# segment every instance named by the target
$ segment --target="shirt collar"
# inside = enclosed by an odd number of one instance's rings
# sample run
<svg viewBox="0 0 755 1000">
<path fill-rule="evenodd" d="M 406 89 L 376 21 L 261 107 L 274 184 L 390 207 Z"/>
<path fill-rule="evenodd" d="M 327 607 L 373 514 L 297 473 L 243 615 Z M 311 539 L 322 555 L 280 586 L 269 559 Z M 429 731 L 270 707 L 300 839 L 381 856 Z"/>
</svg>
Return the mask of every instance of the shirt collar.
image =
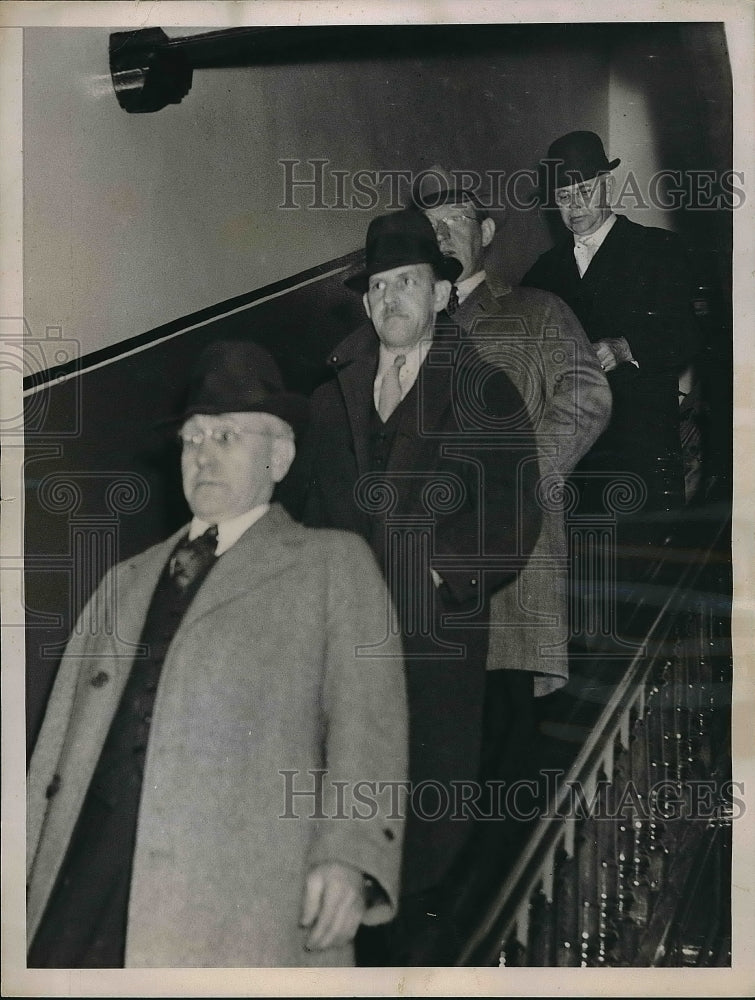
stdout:
<svg viewBox="0 0 755 1000">
<path fill-rule="evenodd" d="M 379 358 L 376 382 L 381 381 L 385 373 L 394 363 L 397 356 L 403 354 L 406 358 L 400 374 L 403 378 L 410 377 L 416 374 L 424 361 L 432 344 L 432 336 L 423 339 L 411 348 L 403 350 L 387 349 L 381 342 L 379 350 Z"/>
<path fill-rule="evenodd" d="M 484 269 L 461 281 L 456 283 L 457 292 L 459 305 L 470 295 L 472 291 L 486 279 L 486 272 Z"/>
<path fill-rule="evenodd" d="M 270 504 L 263 504 L 255 507 L 240 516 L 217 523 L 218 533 L 218 539 L 216 549 L 216 555 L 220 555 L 231 547 L 252 524 L 256 523 L 269 509 Z M 210 527 L 210 523 L 194 517 L 189 528 L 189 540 L 199 537 Z"/>
</svg>

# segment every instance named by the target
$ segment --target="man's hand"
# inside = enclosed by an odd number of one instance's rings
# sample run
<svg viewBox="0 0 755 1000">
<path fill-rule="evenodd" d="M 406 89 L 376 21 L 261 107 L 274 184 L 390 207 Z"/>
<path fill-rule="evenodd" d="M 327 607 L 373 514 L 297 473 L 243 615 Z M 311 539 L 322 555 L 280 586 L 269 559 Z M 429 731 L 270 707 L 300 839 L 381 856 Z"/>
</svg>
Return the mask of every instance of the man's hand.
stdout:
<svg viewBox="0 0 755 1000">
<path fill-rule="evenodd" d="M 622 363 L 634 361 L 629 344 L 624 337 L 603 339 L 593 343 L 599 361 L 604 371 L 611 371 L 617 368 Z"/>
<path fill-rule="evenodd" d="M 300 924 L 312 928 L 305 944 L 308 950 L 319 950 L 346 945 L 353 939 L 362 920 L 365 908 L 363 875 L 356 868 L 336 862 L 327 862 L 317 866 L 307 875 Z"/>
</svg>

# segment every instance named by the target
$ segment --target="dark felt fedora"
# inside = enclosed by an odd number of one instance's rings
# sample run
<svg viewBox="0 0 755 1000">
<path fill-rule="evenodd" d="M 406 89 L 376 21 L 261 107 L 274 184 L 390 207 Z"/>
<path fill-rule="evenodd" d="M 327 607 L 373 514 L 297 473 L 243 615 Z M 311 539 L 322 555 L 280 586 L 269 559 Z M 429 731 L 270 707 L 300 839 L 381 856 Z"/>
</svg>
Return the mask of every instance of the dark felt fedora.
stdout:
<svg viewBox="0 0 755 1000">
<path fill-rule="evenodd" d="M 411 206 L 423 210 L 448 205 L 470 204 L 476 210 L 488 214 L 476 191 L 469 185 L 463 183 L 465 177 L 470 178 L 462 172 L 453 173 L 438 164 L 417 174 L 412 187 L 411 198 Z"/>
<path fill-rule="evenodd" d="M 249 340 L 219 340 L 210 343 L 201 351 L 192 369 L 183 411 L 168 422 L 179 423 L 196 414 L 218 415 L 235 412 L 262 412 L 274 415 L 288 423 L 298 437 L 305 428 L 308 415 L 308 401 L 301 395 L 286 391 L 280 372 L 273 358 L 264 348 Z"/>
<path fill-rule="evenodd" d="M 456 258 L 442 255 L 431 224 L 421 212 L 409 207 L 401 211 L 380 216 L 372 220 L 367 231 L 364 267 L 359 271 L 345 280 L 347 287 L 359 292 L 366 292 L 368 285 L 368 280 L 372 275 L 407 265 L 425 263 L 432 265 L 437 278 L 455 282 L 464 267 Z"/>
<path fill-rule="evenodd" d="M 573 131 L 555 140 L 550 146 L 546 158 L 539 163 L 539 197 L 548 204 L 553 204 L 553 196 L 556 189 L 582 183 L 613 170 L 621 161 L 619 157 L 609 161 L 606 155 L 602 141 L 598 135 L 591 131 Z"/>
</svg>

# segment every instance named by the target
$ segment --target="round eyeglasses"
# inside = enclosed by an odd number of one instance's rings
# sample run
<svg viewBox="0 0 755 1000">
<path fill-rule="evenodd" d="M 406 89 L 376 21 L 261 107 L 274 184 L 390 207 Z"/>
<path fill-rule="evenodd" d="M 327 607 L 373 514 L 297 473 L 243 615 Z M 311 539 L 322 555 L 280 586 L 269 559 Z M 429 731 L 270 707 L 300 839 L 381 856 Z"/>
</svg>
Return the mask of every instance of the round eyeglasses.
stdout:
<svg viewBox="0 0 755 1000">
<path fill-rule="evenodd" d="M 182 428 L 178 433 L 177 437 L 182 446 L 187 449 L 199 449 L 207 439 L 222 448 L 229 449 L 240 443 L 243 435 L 269 436 L 270 432 L 266 430 L 255 430 L 230 426 L 223 426 L 210 429 L 198 428 Z"/>
<path fill-rule="evenodd" d="M 437 219 L 432 217 L 428 217 L 435 232 L 441 224 L 450 229 L 457 228 L 461 228 L 464 224 L 477 221 L 476 215 L 454 214 Z"/>
<path fill-rule="evenodd" d="M 557 189 L 554 194 L 555 202 L 558 207 L 565 207 L 575 204 L 587 207 L 593 207 L 593 198 L 598 191 L 600 186 L 600 178 L 590 184 L 576 186 Z"/>
</svg>

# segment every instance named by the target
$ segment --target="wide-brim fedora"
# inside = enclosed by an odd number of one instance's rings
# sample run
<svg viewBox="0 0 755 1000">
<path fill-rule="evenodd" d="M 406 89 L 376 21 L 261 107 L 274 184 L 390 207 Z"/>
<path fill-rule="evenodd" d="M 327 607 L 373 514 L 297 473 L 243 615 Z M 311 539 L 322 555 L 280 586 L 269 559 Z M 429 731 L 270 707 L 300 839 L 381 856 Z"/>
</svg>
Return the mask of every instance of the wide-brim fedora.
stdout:
<svg viewBox="0 0 755 1000">
<path fill-rule="evenodd" d="M 455 283 L 464 267 L 456 258 L 442 254 L 431 224 L 421 211 L 411 208 L 407 209 L 377 217 L 371 221 L 367 232 L 364 265 L 359 271 L 345 279 L 344 284 L 356 292 L 366 292 L 371 275 L 408 265 L 425 263 L 431 265 L 437 278 Z"/>
<path fill-rule="evenodd" d="M 610 172 L 621 163 L 621 158 L 608 159 L 601 138 L 593 131 L 577 130 L 556 139 L 549 147 L 547 155 L 539 164 L 538 173 L 539 177 L 538 192 L 540 201 L 551 207 L 554 203 L 554 194 L 557 189 L 583 183 Z"/>
<path fill-rule="evenodd" d="M 256 412 L 272 414 L 290 424 L 297 439 L 306 427 L 309 414 L 309 402 L 304 396 L 286 390 L 278 366 L 267 350 L 250 340 L 217 340 L 206 345 L 199 354 L 191 371 L 184 404 L 180 412 L 166 420 L 162 424 L 178 424 L 197 414 L 219 415 L 227 413 Z"/>
</svg>

